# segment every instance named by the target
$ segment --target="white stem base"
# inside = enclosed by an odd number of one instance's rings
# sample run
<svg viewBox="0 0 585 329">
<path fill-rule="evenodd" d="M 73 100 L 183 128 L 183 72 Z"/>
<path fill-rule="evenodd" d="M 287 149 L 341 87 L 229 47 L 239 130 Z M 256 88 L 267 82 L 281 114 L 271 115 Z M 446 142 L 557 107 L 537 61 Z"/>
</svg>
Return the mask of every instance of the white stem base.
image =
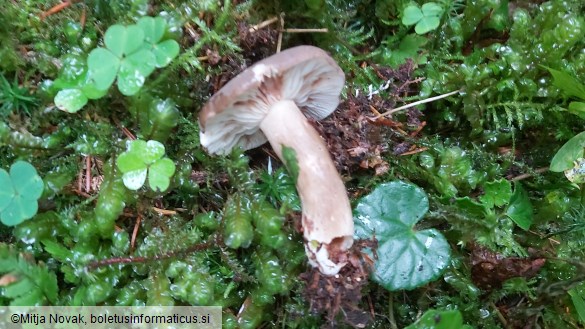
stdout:
<svg viewBox="0 0 585 329">
<path fill-rule="evenodd" d="M 300 170 L 296 184 L 302 205 L 302 223 L 306 252 L 312 265 L 319 268 L 320 272 L 326 275 L 335 275 L 346 263 L 345 253 L 353 243 L 354 226 L 351 208 L 344 185 L 331 159 L 330 155 L 324 142 L 299 109 L 294 102 L 285 100 L 274 104 L 260 126 L 277 155 L 284 161 L 282 154 L 282 147 L 286 146 L 295 150 Z"/>
</svg>

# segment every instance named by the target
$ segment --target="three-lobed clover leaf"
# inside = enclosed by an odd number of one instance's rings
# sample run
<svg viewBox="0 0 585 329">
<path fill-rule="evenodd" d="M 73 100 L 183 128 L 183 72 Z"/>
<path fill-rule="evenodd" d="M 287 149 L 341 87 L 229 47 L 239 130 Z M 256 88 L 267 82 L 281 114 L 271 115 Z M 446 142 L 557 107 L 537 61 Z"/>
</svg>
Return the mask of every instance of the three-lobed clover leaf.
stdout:
<svg viewBox="0 0 585 329">
<path fill-rule="evenodd" d="M 154 191 L 164 191 L 169 187 L 170 179 L 173 175 L 175 171 L 175 165 L 173 161 L 166 157 L 164 157 L 165 151 L 164 145 L 157 141 L 153 140 L 146 141 L 140 140 L 136 140 L 129 143 L 128 150 L 120 155 L 117 160 L 117 166 L 122 171 L 124 185 L 131 190 L 136 190 L 142 187 L 148 177 L 149 186 Z"/>
<path fill-rule="evenodd" d="M 420 35 L 425 34 L 435 29 L 439 26 L 441 17 L 444 10 L 440 5 L 434 2 L 429 2 L 424 4 L 421 8 L 415 5 L 410 5 L 405 8 L 403 14 L 402 23 L 407 26 L 415 25 L 415 32 Z"/>
<path fill-rule="evenodd" d="M 143 17 L 134 25 L 125 26 L 119 25 L 112 25 L 106 32 L 104 39 L 106 48 L 96 48 L 88 55 L 88 68 L 97 88 L 102 90 L 110 87 L 117 78 L 118 88 L 122 94 L 129 96 L 136 94 L 144 84 L 146 78 L 153 72 L 156 67 L 165 67 L 179 54 L 179 44 L 173 39 L 161 41 L 167 29 L 167 22 L 161 17 Z"/>
<path fill-rule="evenodd" d="M 425 193 L 417 186 L 399 181 L 394 181 L 379 186 L 369 194 L 360 200 L 354 212 L 357 238 L 368 239 L 374 236 L 378 239 L 379 245 L 377 252 L 378 258 L 375 263 L 372 275 L 374 280 L 389 290 L 412 289 L 427 283 L 439 277 L 449 263 L 450 257 L 450 247 L 443 235 L 435 229 L 417 231 L 412 227 L 428 212 L 428 199 Z"/>
<path fill-rule="evenodd" d="M 143 29 L 145 36 L 145 43 L 147 43 L 149 48 L 155 56 L 156 63 L 156 67 L 160 68 L 168 65 L 171 61 L 171 60 L 177 56 L 180 50 L 179 45 L 175 40 L 170 39 L 160 42 L 167 29 L 167 22 L 160 16 L 155 18 L 146 16 L 148 17 L 143 17 L 136 23 Z"/>
<path fill-rule="evenodd" d="M 44 186 L 42 179 L 37 173 L 36 169 L 29 163 L 24 161 L 17 161 L 10 167 L 10 174 L 3 169 L 0 169 L 0 221 L 7 226 L 13 226 L 33 217 L 38 211 L 38 200 L 43 192 Z"/>
</svg>

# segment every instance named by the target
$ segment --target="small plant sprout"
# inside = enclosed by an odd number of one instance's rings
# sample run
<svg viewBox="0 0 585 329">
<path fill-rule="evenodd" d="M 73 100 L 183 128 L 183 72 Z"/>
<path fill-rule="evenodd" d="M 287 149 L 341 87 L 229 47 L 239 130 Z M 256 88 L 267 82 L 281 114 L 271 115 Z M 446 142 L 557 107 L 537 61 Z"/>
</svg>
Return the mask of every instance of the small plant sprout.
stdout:
<svg viewBox="0 0 585 329">
<path fill-rule="evenodd" d="M 128 189 L 137 190 L 143 186 L 148 175 L 148 182 L 151 189 L 156 192 L 163 192 L 169 187 L 170 179 L 175 172 L 175 164 L 168 157 L 164 157 L 165 151 L 164 145 L 157 141 L 153 140 L 146 141 L 140 140 L 129 141 L 128 150 L 120 155 L 117 160 L 117 165 L 123 174 L 123 180 L 124 184 Z"/>
<path fill-rule="evenodd" d="M 344 74 L 336 63 L 323 50 L 310 46 L 299 46 L 279 53 L 257 63 L 233 79 L 211 98 L 199 114 L 201 144 L 211 153 L 225 154 L 237 146 L 247 149 L 254 148 L 268 141 L 296 180 L 296 186 L 302 203 L 302 222 L 306 251 L 310 264 L 319 269 L 324 275 L 335 275 L 345 264 L 345 253 L 352 244 L 354 229 L 350 205 L 346 191 L 325 144 L 305 116 L 321 119 L 329 115 L 338 105 L 340 92 L 344 84 Z"/>
<path fill-rule="evenodd" d="M 429 229 L 418 231 L 414 230 L 414 225 L 421 220 L 428 210 L 428 199 L 424 191 L 415 185 L 398 181 L 394 181 L 379 186 L 369 194 L 360 200 L 355 210 L 356 224 L 356 237 L 369 240 L 374 234 L 380 244 L 377 251 L 378 258 L 374 264 L 373 279 L 390 291 L 409 289 L 413 289 L 438 278 L 446 268 L 450 261 L 450 246 L 442 234 L 435 229 Z"/>
<path fill-rule="evenodd" d="M 24 221 L 33 217 L 38 211 L 38 200 L 43 192 L 44 186 L 43 182 L 36 170 L 30 163 L 22 161 L 17 161 L 10 167 L 10 174 L 3 169 L 0 169 L 0 221 L 7 226 L 14 226 Z"/>
<path fill-rule="evenodd" d="M 405 8 L 403 13 L 402 22 L 405 26 L 415 25 L 415 32 L 420 35 L 425 34 L 435 29 L 439 26 L 441 17 L 444 11 L 443 7 L 434 2 L 429 2 L 419 7 L 415 5 L 410 5 Z"/>
</svg>

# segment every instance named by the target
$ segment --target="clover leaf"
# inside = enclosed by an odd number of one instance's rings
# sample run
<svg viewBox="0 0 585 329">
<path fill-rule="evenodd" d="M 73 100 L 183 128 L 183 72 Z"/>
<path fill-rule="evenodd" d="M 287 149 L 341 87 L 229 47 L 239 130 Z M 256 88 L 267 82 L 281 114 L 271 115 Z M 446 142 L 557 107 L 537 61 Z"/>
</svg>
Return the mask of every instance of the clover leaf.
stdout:
<svg viewBox="0 0 585 329">
<path fill-rule="evenodd" d="M 149 186 L 154 191 L 164 191 L 169 187 L 170 179 L 173 175 L 175 171 L 175 165 L 171 159 L 164 157 L 165 151 L 164 145 L 157 141 L 151 140 L 147 142 L 142 140 L 136 140 L 129 143 L 128 150 L 120 155 L 117 160 L 117 166 L 122 172 L 124 185 L 131 190 L 136 190 L 142 187 L 148 177 Z"/>
<path fill-rule="evenodd" d="M 375 235 L 379 243 L 377 252 L 378 258 L 375 263 L 372 275 L 374 280 L 389 290 L 412 289 L 427 283 L 439 277 L 449 263 L 450 257 L 450 247 L 442 234 L 435 229 L 427 229 L 417 232 L 413 227 L 425 214 L 428 210 L 428 199 L 425 193 L 415 185 L 399 181 L 395 181 L 378 186 L 374 191 L 359 201 L 354 213 L 357 238 L 368 239 Z"/>
<path fill-rule="evenodd" d="M 117 77 L 118 79 L 118 88 L 122 94 L 129 96 L 136 94 L 142 86 L 147 76 L 151 74 L 155 68 L 155 55 L 149 50 L 140 48 L 144 42 L 144 33 L 138 25 L 131 25 L 127 27 L 119 25 L 114 25 L 109 28 L 105 36 L 105 43 L 107 48 L 96 48 L 88 55 L 88 67 L 90 75 L 93 79 L 98 89 L 108 89 Z"/>
<path fill-rule="evenodd" d="M 10 167 L 10 174 L 3 169 L 0 169 L 0 221 L 7 226 L 13 226 L 33 217 L 38 212 L 38 205 L 37 201 L 40 197 L 44 188 L 43 182 L 36 170 L 30 163 L 22 161 L 17 161 Z"/>
<path fill-rule="evenodd" d="M 145 38 L 143 30 L 137 25 L 121 26 L 123 25 L 112 25 L 107 30 L 104 37 L 104 42 L 106 46 L 115 56 L 120 57 L 131 54 L 140 48 Z"/>
<path fill-rule="evenodd" d="M 424 4 L 421 9 L 415 5 L 410 5 L 405 8 L 403 14 L 402 23 L 407 26 L 415 25 L 415 32 L 420 35 L 427 33 L 435 29 L 439 26 L 441 17 L 443 13 L 443 8 L 438 4 L 433 2 L 429 2 Z"/>
<path fill-rule="evenodd" d="M 168 28 L 166 20 L 160 17 L 143 17 L 135 24 L 126 26 L 117 24 L 109 27 L 104 36 L 104 47 L 95 48 L 89 54 L 86 61 L 80 60 L 80 56 L 68 56 L 65 61 L 59 78 L 55 80 L 55 86 L 61 90 L 55 97 L 55 104 L 60 109 L 72 113 L 76 112 L 86 105 L 89 99 L 97 99 L 106 95 L 109 88 L 116 80 L 119 91 L 126 96 L 131 96 L 137 94 L 145 83 L 147 77 L 157 68 L 165 67 L 179 54 L 180 48 L 176 40 L 164 39 Z"/>
<path fill-rule="evenodd" d="M 143 17 L 136 23 L 141 27 L 144 32 L 145 38 L 145 43 L 149 45 L 148 48 L 151 50 L 155 57 L 155 65 L 159 68 L 167 66 L 179 53 L 180 49 L 179 45 L 176 41 L 171 39 L 160 42 L 167 29 L 167 22 L 161 17 Z"/>
</svg>

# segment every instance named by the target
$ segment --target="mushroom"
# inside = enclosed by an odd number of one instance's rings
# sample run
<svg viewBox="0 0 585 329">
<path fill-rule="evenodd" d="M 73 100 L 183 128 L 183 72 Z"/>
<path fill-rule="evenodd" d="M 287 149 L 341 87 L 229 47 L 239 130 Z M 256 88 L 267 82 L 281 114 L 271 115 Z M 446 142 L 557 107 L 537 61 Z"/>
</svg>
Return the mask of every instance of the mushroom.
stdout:
<svg viewBox="0 0 585 329">
<path fill-rule="evenodd" d="M 302 225 L 306 251 L 310 264 L 319 269 L 324 275 L 335 275 L 346 263 L 346 253 L 353 243 L 354 228 L 351 208 L 345 188 L 323 140 L 308 121 L 306 116 L 319 120 L 324 118 L 336 109 L 344 82 L 344 73 L 326 52 L 313 46 L 298 46 L 278 53 L 255 64 L 230 81 L 208 101 L 199 114 L 200 142 L 211 154 L 227 154 L 236 146 L 249 149 L 259 146 L 268 141 L 280 159 L 287 164 L 283 157 L 283 147 L 291 148 L 295 151 L 299 169 L 296 186 L 302 204 Z"/>
</svg>

